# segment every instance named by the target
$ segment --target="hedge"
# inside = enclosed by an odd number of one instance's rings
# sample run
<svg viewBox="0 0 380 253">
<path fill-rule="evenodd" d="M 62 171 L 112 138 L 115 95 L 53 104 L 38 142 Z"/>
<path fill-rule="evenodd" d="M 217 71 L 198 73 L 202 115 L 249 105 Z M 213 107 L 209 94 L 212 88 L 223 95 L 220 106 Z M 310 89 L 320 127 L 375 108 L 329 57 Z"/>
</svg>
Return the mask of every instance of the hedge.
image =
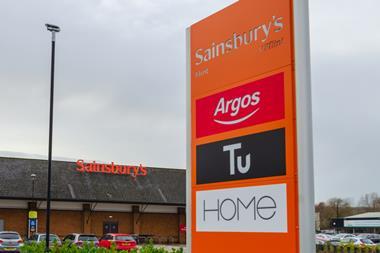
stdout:
<svg viewBox="0 0 380 253">
<path fill-rule="evenodd" d="M 317 245 L 316 248 L 316 252 L 319 253 L 380 253 L 380 245 L 378 246 L 358 246 L 351 244 L 334 246 L 328 243 L 327 243 L 323 245 Z"/>
<path fill-rule="evenodd" d="M 50 250 L 51 253 L 117 253 L 115 252 L 122 253 L 183 253 L 183 248 L 177 249 L 173 249 L 169 251 L 163 248 L 159 248 L 155 247 L 152 243 L 145 245 L 138 249 L 134 249 L 130 251 L 117 251 L 115 245 L 112 246 L 111 249 L 101 248 L 96 247 L 92 244 L 85 244 L 80 248 L 75 245 L 63 244 L 61 247 L 54 243 Z M 20 248 L 20 253 L 45 253 L 45 244 L 43 243 L 36 244 L 35 242 L 31 244 L 25 245 Z"/>
</svg>

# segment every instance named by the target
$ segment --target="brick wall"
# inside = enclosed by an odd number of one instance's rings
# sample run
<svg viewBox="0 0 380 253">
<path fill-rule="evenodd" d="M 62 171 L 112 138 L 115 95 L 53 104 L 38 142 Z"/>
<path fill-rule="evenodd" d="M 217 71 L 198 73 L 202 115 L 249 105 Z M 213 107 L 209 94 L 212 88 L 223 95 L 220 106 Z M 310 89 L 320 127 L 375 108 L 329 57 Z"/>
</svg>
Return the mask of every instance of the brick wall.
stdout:
<svg viewBox="0 0 380 253">
<path fill-rule="evenodd" d="M 84 211 L 71 211 L 51 210 L 51 223 L 50 228 L 52 233 L 55 233 L 62 238 L 70 233 L 77 232 L 84 232 L 85 222 L 89 222 L 88 227 L 91 233 L 95 233 L 99 238 L 103 233 L 103 223 L 109 221 L 118 223 L 119 233 L 133 233 L 133 213 L 111 212 L 93 212 L 85 219 Z M 185 214 L 142 213 L 136 215 L 136 220 L 138 217 L 138 223 L 140 234 L 146 234 L 153 235 L 156 242 L 165 243 L 174 243 L 180 241 L 184 244 L 185 235 L 179 233 L 179 224 L 185 222 Z M 0 219 L 4 220 L 4 229 L 19 232 L 22 237 L 26 237 L 27 229 L 27 223 L 28 211 L 25 209 L 0 209 Z M 38 232 L 45 232 L 45 225 L 46 221 L 45 210 L 38 210 Z"/>
<path fill-rule="evenodd" d="M 163 243 L 171 243 L 178 242 L 178 237 L 179 223 L 178 214 L 171 214 L 149 213 L 142 213 L 140 219 L 140 234 L 148 234 L 153 235 L 156 242 Z"/>
<path fill-rule="evenodd" d="M 80 233 L 83 229 L 83 216 L 81 211 L 68 211 L 52 210 L 51 212 L 50 225 L 50 229 L 51 233 L 56 233 L 59 237 L 63 237 L 70 233 L 76 232 Z M 38 210 L 38 232 L 45 232 L 46 226 L 46 215 L 45 210 Z"/>
<path fill-rule="evenodd" d="M 27 218 L 28 212 L 27 210 L 17 209 L 0 209 L 0 219 L 4 220 L 4 229 L 10 231 L 16 231 L 23 237 L 25 237 L 27 232 L 27 227 L 26 229 L 27 223 Z"/>
<path fill-rule="evenodd" d="M 179 243 L 184 244 L 186 244 L 186 232 L 182 232 L 178 231 L 179 235 Z M 179 224 L 187 225 L 186 224 L 186 215 L 184 214 L 180 214 L 179 219 Z"/>
</svg>

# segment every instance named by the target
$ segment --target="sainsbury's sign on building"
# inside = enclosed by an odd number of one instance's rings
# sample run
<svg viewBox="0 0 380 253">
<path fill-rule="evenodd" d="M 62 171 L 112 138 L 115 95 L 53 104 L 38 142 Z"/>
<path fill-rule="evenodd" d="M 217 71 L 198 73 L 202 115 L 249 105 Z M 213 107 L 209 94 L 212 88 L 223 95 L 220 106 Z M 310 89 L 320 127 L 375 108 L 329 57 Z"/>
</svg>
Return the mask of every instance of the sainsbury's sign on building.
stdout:
<svg viewBox="0 0 380 253">
<path fill-rule="evenodd" d="M 84 160 L 79 160 L 76 162 L 77 166 L 77 171 L 84 173 L 99 173 L 108 174 L 125 175 L 129 175 L 135 178 L 139 176 L 147 176 L 148 172 L 146 168 L 142 165 L 136 166 L 122 165 L 118 165 L 113 162 L 109 164 L 96 163 L 94 160 L 92 163 L 85 163 Z"/>
</svg>

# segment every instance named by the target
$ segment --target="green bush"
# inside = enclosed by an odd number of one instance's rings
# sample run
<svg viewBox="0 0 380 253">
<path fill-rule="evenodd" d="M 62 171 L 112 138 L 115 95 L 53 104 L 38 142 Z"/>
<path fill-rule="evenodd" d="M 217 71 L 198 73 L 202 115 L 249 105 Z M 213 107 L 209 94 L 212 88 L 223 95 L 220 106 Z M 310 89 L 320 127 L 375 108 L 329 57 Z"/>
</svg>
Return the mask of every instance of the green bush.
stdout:
<svg viewBox="0 0 380 253">
<path fill-rule="evenodd" d="M 327 243 L 323 245 L 317 245 L 316 250 L 317 253 L 380 253 L 380 245 L 376 246 L 367 246 L 361 247 L 353 245 L 354 244 L 342 245 L 334 246 L 328 243 Z"/>
<path fill-rule="evenodd" d="M 66 244 L 59 246 L 55 243 L 50 249 L 51 253 L 117 253 L 115 252 L 122 253 L 183 253 L 183 248 L 177 249 L 173 249 L 169 251 L 163 248 L 159 248 L 155 247 L 152 243 L 145 245 L 138 249 L 134 249 L 130 251 L 117 251 L 115 245 L 112 246 L 111 249 L 100 248 L 96 248 L 93 244 L 85 244 L 80 248 L 73 244 L 72 245 Z M 25 245 L 20 249 L 20 253 L 45 253 L 45 243 L 41 243 L 37 244 L 35 243 Z"/>
</svg>

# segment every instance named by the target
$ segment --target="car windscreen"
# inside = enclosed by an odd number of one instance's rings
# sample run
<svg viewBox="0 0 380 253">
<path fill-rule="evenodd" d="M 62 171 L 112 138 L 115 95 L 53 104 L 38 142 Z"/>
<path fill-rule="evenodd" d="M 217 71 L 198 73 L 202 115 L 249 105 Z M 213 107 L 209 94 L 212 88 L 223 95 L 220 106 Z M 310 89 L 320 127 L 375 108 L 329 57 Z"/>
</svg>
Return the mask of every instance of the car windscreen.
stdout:
<svg viewBox="0 0 380 253">
<path fill-rule="evenodd" d="M 21 238 L 20 237 L 18 234 L 14 233 L 0 233 L 0 239 L 12 240 L 16 240 Z"/>
<path fill-rule="evenodd" d="M 369 244 L 373 244 L 373 242 L 371 240 L 367 239 L 362 239 L 360 240 L 362 243 Z"/>
<path fill-rule="evenodd" d="M 78 239 L 80 241 L 98 241 L 98 239 L 93 235 L 80 235 Z"/>
<path fill-rule="evenodd" d="M 120 241 L 134 241 L 134 238 L 130 236 L 117 236 L 116 235 L 115 240 Z"/>
<path fill-rule="evenodd" d="M 49 237 L 49 241 L 53 242 L 54 241 L 59 241 L 60 239 L 55 235 L 50 235 Z M 46 240 L 46 236 L 45 235 L 41 235 L 40 237 L 40 241 L 44 241 Z"/>
</svg>

